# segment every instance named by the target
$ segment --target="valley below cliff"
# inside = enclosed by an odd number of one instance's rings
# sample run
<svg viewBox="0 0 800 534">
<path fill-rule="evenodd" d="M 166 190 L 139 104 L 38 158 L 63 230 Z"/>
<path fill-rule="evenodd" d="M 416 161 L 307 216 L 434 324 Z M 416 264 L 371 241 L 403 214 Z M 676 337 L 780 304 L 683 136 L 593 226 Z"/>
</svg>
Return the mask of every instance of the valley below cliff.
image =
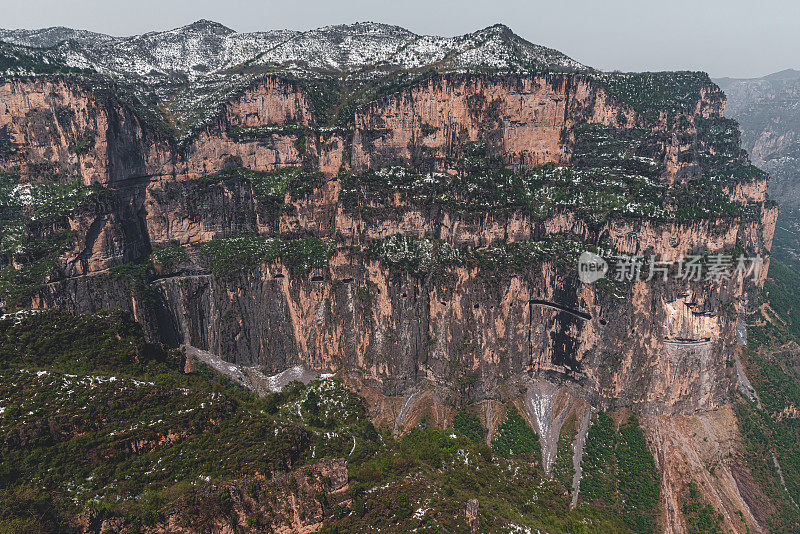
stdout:
<svg viewBox="0 0 800 534">
<path fill-rule="evenodd" d="M 172 32 L 121 39 L 78 33 L 37 48 L 36 36 L 1 31 L 0 120 L 0 298 L 6 313 L 0 321 L 3 514 L 5 525 L 36 530 L 179 532 L 349 532 L 430 529 L 471 532 L 791 532 L 798 527 L 800 492 L 796 381 L 797 334 L 793 321 L 798 286 L 790 259 L 771 260 L 778 208 L 768 195 L 768 174 L 751 164 L 735 121 L 724 117 L 725 95 L 703 72 L 603 73 L 496 26 L 457 38 L 417 36 L 399 28 L 364 23 L 301 33 L 238 34 L 206 20 Z M 721 276 L 681 277 L 689 257 L 700 266 L 757 258 L 760 269 Z M 587 251 L 608 259 L 610 271 L 593 285 L 580 281 L 577 260 Z M 176 77 L 175 41 L 215 58 Z M 639 271 L 623 271 L 625 258 L 637 258 Z"/>
</svg>

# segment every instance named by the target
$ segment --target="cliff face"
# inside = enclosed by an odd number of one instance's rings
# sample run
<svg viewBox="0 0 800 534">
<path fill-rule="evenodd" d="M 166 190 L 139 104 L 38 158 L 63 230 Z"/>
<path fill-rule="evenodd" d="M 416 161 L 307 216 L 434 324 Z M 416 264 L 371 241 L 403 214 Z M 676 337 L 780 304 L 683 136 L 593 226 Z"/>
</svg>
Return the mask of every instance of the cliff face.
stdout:
<svg viewBox="0 0 800 534">
<path fill-rule="evenodd" d="M 145 176 L 156 168 L 168 166 L 162 158 L 172 157 L 164 142 L 154 132 L 146 130 L 134 112 L 111 97 L 107 88 L 94 87 L 92 83 L 57 77 L 6 78 L 0 86 L 0 137 L 6 149 L 2 163 L 2 172 L 17 174 L 23 182 L 80 180 L 84 183 L 109 184 L 112 180 L 119 181 Z"/>
<path fill-rule="evenodd" d="M 476 398 L 504 398 L 509 385 L 544 372 L 565 378 L 603 406 L 627 405 L 652 413 L 691 411 L 725 402 L 732 377 L 726 362 L 735 348 L 734 325 L 751 289 L 734 279 L 714 283 L 634 282 L 603 289 L 579 282 L 566 252 L 524 263 L 513 270 L 471 262 L 443 262 L 414 271 L 374 251 L 401 234 L 405 247 L 449 245 L 473 251 L 552 239 L 572 239 L 579 248 L 602 245 L 617 253 L 674 259 L 691 253 L 730 254 L 735 248 L 766 256 L 773 236 L 775 209 L 765 205 L 765 177 L 757 175 L 726 184 L 730 203 L 747 207 L 751 215 L 698 217 L 596 216 L 579 206 L 557 206 L 544 215 L 515 205 L 483 210 L 432 203 L 402 189 L 381 189 L 381 169 L 394 165 L 456 178 L 472 160 L 496 161 L 522 174 L 548 164 L 566 165 L 591 175 L 604 172 L 582 125 L 593 124 L 604 132 L 597 144 L 613 132 L 645 132 L 647 138 L 632 156 L 656 167 L 653 180 L 669 184 L 681 176 L 689 188 L 710 142 L 697 133 L 699 124 L 721 114 L 718 93 L 704 87 L 695 106 L 671 126 L 663 119 L 646 127 L 641 114 L 612 96 L 602 84 L 583 74 L 546 74 L 535 76 L 443 76 L 414 85 L 355 111 L 352 130 L 319 128 L 308 99 L 296 84 L 268 76 L 225 105 L 214 123 L 180 146 L 144 128 L 129 108 L 65 78 L 4 81 L 4 132 L 18 150 L 3 160 L 5 170 L 19 173 L 20 184 L 48 178 L 30 171 L 46 158 L 53 177 L 81 176 L 84 183 L 102 185 L 101 193 L 52 225 L 67 228 L 72 238 L 43 285 L 15 304 L 89 311 L 110 306 L 129 308 L 156 334 L 275 372 L 300 363 L 313 369 L 354 370 L 387 393 L 399 394 L 424 381 L 447 387 L 469 376 L 470 387 L 462 392 Z M 330 260 L 303 270 L 284 257 L 221 274 L 204 263 L 201 246 L 249 232 L 265 236 L 306 235 L 331 241 Z M 143 281 L 120 275 L 118 266 L 147 257 L 153 249 L 176 247 L 186 256 Z M 305 185 L 269 192 L 238 168 L 262 171 L 303 165 Z M 93 136 L 80 151 L 73 144 L 89 130 Z M 670 156 L 683 143 L 681 158 Z"/>
<path fill-rule="evenodd" d="M 433 161 L 434 168 L 446 170 L 462 144 L 480 138 L 486 140 L 491 154 L 501 156 L 508 164 L 522 169 L 549 163 L 561 163 L 568 160 L 569 134 L 571 127 L 580 122 L 588 122 L 624 126 L 633 121 L 632 111 L 618 108 L 608 102 L 608 94 L 584 77 L 554 74 L 536 77 L 508 77 L 502 79 L 459 77 L 439 79 L 414 87 L 397 97 L 376 103 L 356 112 L 352 167 L 356 171 L 396 164 Z"/>
<path fill-rule="evenodd" d="M 781 207 L 780 230 L 776 236 L 776 259 L 788 265 L 797 266 L 800 255 L 798 208 L 800 204 L 800 116 L 797 109 L 800 98 L 800 71 L 789 69 L 760 78 L 746 79 L 734 79 L 728 78 L 716 80 L 727 95 L 728 103 L 726 114 L 741 125 L 743 146 L 747 149 L 756 165 L 770 173 L 769 194 Z"/>
</svg>

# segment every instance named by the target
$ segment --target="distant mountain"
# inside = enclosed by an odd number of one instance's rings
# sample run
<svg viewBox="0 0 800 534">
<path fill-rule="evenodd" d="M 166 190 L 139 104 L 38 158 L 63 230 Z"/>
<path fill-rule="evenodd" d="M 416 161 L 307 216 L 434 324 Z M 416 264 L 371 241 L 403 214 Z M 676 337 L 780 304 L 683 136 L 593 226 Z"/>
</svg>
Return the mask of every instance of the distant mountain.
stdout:
<svg viewBox="0 0 800 534">
<path fill-rule="evenodd" d="M 68 40 L 90 44 L 102 43 L 112 41 L 116 39 L 112 36 L 83 30 L 77 30 L 64 27 L 51 27 L 42 29 L 32 30 L 20 29 L 10 30 L 0 29 L 0 40 L 9 43 L 31 47 L 44 48 L 49 48 Z"/>
<path fill-rule="evenodd" d="M 771 173 L 770 192 L 773 198 L 784 207 L 800 208 L 800 70 L 787 69 L 761 78 L 744 79 L 724 78 L 714 80 L 723 90 L 727 96 L 726 115 L 738 121 L 742 130 L 743 145 L 750 153 L 754 163 Z"/>
</svg>

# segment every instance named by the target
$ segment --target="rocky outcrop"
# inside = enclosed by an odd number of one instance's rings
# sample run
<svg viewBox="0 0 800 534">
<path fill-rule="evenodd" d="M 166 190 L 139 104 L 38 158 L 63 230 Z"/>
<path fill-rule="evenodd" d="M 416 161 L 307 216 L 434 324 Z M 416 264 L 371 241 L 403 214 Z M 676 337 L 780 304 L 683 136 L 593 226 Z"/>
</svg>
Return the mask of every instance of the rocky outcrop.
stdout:
<svg viewBox="0 0 800 534">
<path fill-rule="evenodd" d="M 330 459 L 268 480 L 262 477 L 202 486 L 188 497 L 179 500 L 156 525 L 133 528 L 121 518 L 105 519 L 95 511 L 89 512 L 77 518 L 74 525 L 81 532 L 125 532 L 134 531 L 150 533 L 239 532 L 305 533 L 318 531 L 326 518 L 330 518 L 338 507 L 349 507 L 351 502 L 346 461 L 342 459 Z"/>
<path fill-rule="evenodd" d="M 51 77 L 7 78 L 0 80 L 0 139 L 14 149 L 0 160 L 0 172 L 18 174 L 23 182 L 81 180 L 84 184 L 97 183 L 104 184 L 148 177 L 158 169 L 167 170 L 171 168 L 172 154 L 167 140 L 153 129 L 143 124 L 143 120 L 130 106 L 123 103 L 114 96 L 113 87 L 99 87 L 91 81 L 80 78 L 55 76 Z"/>
<path fill-rule="evenodd" d="M 693 483 L 702 490 L 703 499 L 721 513 L 723 519 L 720 527 L 731 532 L 765 532 L 770 512 L 769 501 L 761 491 L 749 472 L 741 465 L 742 444 L 736 418 L 730 407 L 725 407 L 695 415 L 668 418 L 656 416 L 646 418 L 643 423 L 647 437 L 653 444 L 657 466 L 662 475 L 661 484 L 664 532 L 680 533 L 689 531 L 681 510 L 683 494 L 687 485 Z"/>
</svg>

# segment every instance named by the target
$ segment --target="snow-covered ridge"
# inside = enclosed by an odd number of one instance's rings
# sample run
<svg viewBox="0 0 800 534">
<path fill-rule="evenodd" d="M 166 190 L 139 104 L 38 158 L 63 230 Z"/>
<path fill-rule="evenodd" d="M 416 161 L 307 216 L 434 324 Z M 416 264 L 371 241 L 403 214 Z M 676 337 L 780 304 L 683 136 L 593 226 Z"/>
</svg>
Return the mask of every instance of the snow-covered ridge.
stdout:
<svg viewBox="0 0 800 534">
<path fill-rule="evenodd" d="M 457 37 L 420 36 L 400 27 L 369 22 L 325 27 L 305 32 L 286 30 L 239 33 L 213 21 L 201 20 L 184 27 L 164 32 L 153 32 L 130 37 L 118 37 L 60 27 L 37 30 L 0 30 L 0 40 L 24 46 L 46 48 L 53 47 L 71 67 L 91 68 L 103 73 L 121 75 L 179 75 L 194 80 L 244 64 L 278 66 L 297 71 L 342 71 L 350 73 L 372 69 L 416 69 L 433 66 L 443 69 L 462 70 L 488 68 L 526 69 L 534 66 L 558 69 L 582 69 L 583 65 L 554 50 L 527 42 L 502 24 Z"/>
<path fill-rule="evenodd" d="M 10 43 L 25 46 L 39 48 L 50 48 L 64 41 L 71 40 L 89 44 L 107 42 L 115 40 L 113 36 L 83 30 L 79 30 L 63 27 L 51 27 L 49 28 L 30 30 L 22 29 L 8 30 L 0 29 L 0 40 Z"/>
</svg>

